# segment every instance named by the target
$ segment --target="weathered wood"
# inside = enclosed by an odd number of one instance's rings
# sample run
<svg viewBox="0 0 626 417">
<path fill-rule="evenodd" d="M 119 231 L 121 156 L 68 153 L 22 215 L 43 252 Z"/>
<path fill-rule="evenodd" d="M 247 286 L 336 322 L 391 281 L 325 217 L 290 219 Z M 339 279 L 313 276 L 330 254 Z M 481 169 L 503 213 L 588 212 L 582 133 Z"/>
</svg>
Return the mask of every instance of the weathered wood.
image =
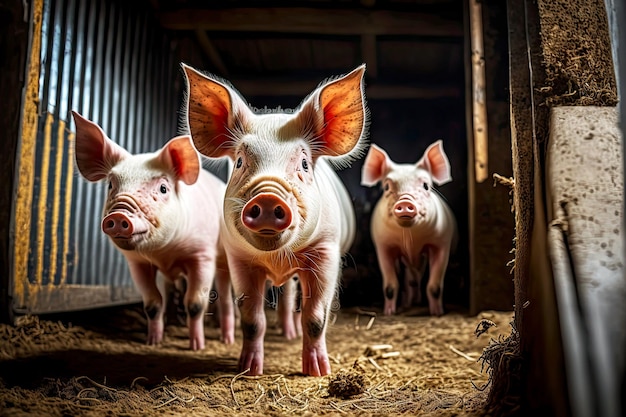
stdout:
<svg viewBox="0 0 626 417">
<path fill-rule="evenodd" d="M 466 108 L 468 155 L 467 167 L 468 199 L 470 233 L 468 245 L 470 260 L 470 314 L 476 314 L 485 310 L 512 310 L 514 304 L 513 291 L 513 278 L 509 262 L 513 256 L 510 252 L 514 244 L 514 218 L 511 212 L 510 187 L 495 184 L 492 179 L 480 182 L 476 176 L 475 151 L 476 137 L 473 129 L 474 103 L 472 91 L 471 50 L 470 39 L 466 39 L 467 56 L 466 77 Z M 507 44 L 504 40 L 508 30 L 502 16 L 505 12 L 505 6 L 500 2 L 494 1 L 482 4 L 483 27 L 490 30 L 483 31 L 484 51 L 480 58 L 486 78 L 490 80 L 489 87 L 484 90 L 483 104 L 486 118 L 484 139 L 489 141 L 483 150 L 488 153 L 483 157 L 490 160 L 488 175 L 498 174 L 508 178 L 512 176 L 509 99 L 505 93 L 507 86 Z M 466 4 L 467 22 L 469 26 L 469 4 Z"/>
<path fill-rule="evenodd" d="M 3 58 L 0 62 L 0 91 L 2 91 L 3 109 L 0 113 L 0 131 L 2 131 L 2 152 L 0 152 L 0 170 L 3 174 L 0 179 L 0 321 L 8 323 L 11 319 L 11 307 L 9 289 L 12 270 L 12 250 L 11 215 L 14 196 L 13 191 L 14 187 L 15 157 L 19 141 L 20 128 L 19 124 L 22 107 L 22 88 L 24 84 L 24 71 L 28 42 L 28 21 L 25 17 L 28 13 L 27 4 L 23 2 L 7 1 L 2 1 L 0 7 L 2 11 L 0 18 L 0 54 Z"/>
<path fill-rule="evenodd" d="M 474 160 L 475 168 L 474 172 L 476 181 L 480 183 L 486 180 L 488 176 L 488 136 L 485 81 L 485 65 L 483 41 L 482 6 L 478 0 L 471 0 L 469 8 L 470 22 L 471 55 L 472 71 L 472 95 L 473 99 L 472 103 L 473 119 L 472 127 L 474 139 Z"/>
<path fill-rule="evenodd" d="M 569 327 L 561 326 L 564 336 L 571 335 L 563 347 L 568 361 L 566 369 L 576 416 L 622 416 L 619 403 L 621 378 L 626 360 L 624 354 L 626 319 L 626 284 L 624 280 L 623 231 L 622 201 L 623 197 L 622 137 L 617 124 L 617 110 L 613 107 L 579 106 L 562 106 L 551 109 L 550 132 L 546 161 L 546 186 L 549 190 L 547 205 L 550 215 L 547 219 L 552 229 L 560 235 L 564 248 L 559 252 L 572 269 L 569 276 L 555 276 L 555 282 L 560 283 L 559 289 L 572 288 L 573 299 L 565 300 L 563 291 L 556 291 L 561 322 L 573 324 Z M 550 244 L 551 260 L 558 260 L 555 253 Z"/>
<path fill-rule="evenodd" d="M 528 412 L 542 412 L 555 416 L 571 415 L 566 380 L 563 371 L 565 365 L 551 268 L 547 257 L 545 212 L 543 198 L 542 148 L 546 138 L 547 108 L 538 106 L 536 90 L 545 78 L 540 59 L 539 18 L 536 2 L 508 0 L 507 7 L 510 53 L 509 57 L 512 148 L 515 185 L 514 194 L 516 241 L 514 281 L 515 287 L 515 326 L 519 333 L 521 353 L 525 360 L 525 371 L 520 385 L 523 408 Z M 511 381 L 497 381 L 506 384 Z"/>
<path fill-rule="evenodd" d="M 201 29 L 210 31 L 241 32 L 250 31 L 290 33 L 306 33 L 324 35 L 403 35 L 459 37 L 463 36 L 462 28 L 457 22 L 441 18 L 433 14 L 360 9 L 336 9 L 328 10 L 308 8 L 227 8 L 210 10 L 206 9 L 184 9 L 160 14 L 159 19 L 162 26 L 167 29 L 182 30 L 192 30 Z"/>
</svg>

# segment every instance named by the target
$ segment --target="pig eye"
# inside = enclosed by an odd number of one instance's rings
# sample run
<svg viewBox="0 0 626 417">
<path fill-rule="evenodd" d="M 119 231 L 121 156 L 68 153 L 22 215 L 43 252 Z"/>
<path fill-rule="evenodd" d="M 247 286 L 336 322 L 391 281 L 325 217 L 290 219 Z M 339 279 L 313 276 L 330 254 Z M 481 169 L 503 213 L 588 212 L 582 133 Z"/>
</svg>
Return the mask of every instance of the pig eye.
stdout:
<svg viewBox="0 0 626 417">
<path fill-rule="evenodd" d="M 167 192 L 167 188 L 165 184 L 161 184 L 160 187 L 160 191 L 162 194 L 166 194 Z"/>
<path fill-rule="evenodd" d="M 108 190 L 111 190 L 112 188 L 112 183 L 110 180 L 108 183 Z"/>
<path fill-rule="evenodd" d="M 308 172 L 309 167 L 308 164 L 307 160 L 303 158 L 301 163 L 302 167 L 305 172 Z"/>
<path fill-rule="evenodd" d="M 385 183 L 384 186 L 384 191 L 389 191 L 390 187 L 389 183 Z"/>
<path fill-rule="evenodd" d="M 243 158 L 239 157 L 236 162 L 236 168 L 241 168 L 241 167 L 243 163 L 242 159 Z"/>
<path fill-rule="evenodd" d="M 423 187 L 427 192 L 429 189 L 429 184 L 427 183 L 423 183 Z"/>
</svg>

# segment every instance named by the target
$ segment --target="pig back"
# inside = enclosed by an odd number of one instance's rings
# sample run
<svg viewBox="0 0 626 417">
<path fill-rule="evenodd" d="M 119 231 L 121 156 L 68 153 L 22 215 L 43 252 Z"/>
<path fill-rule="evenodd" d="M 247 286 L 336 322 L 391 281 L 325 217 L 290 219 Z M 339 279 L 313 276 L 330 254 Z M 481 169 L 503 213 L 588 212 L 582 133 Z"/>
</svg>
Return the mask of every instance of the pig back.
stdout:
<svg viewBox="0 0 626 417">
<path fill-rule="evenodd" d="M 315 174 L 320 193 L 320 198 L 322 205 L 322 215 L 319 221 L 327 221 L 327 219 L 336 218 L 338 219 L 340 231 L 340 246 L 342 254 L 347 253 L 351 246 L 354 240 L 356 231 L 356 222 L 354 210 L 351 198 L 348 191 L 337 174 L 326 160 L 322 157 L 317 162 Z"/>
</svg>

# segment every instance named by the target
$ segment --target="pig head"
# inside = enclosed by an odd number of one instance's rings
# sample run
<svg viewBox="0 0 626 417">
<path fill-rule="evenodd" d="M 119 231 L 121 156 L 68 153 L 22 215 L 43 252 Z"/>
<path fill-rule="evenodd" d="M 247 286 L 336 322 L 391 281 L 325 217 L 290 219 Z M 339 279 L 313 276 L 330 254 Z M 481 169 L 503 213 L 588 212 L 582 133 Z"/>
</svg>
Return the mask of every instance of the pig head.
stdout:
<svg viewBox="0 0 626 417">
<path fill-rule="evenodd" d="M 383 194 L 375 206 L 371 221 L 371 233 L 383 279 L 383 290 L 385 297 L 384 314 L 395 314 L 399 289 L 398 272 L 401 261 L 404 266 L 406 274 L 404 288 L 406 293 L 404 308 L 412 302 L 414 290 L 419 301 L 421 279 L 428 264 L 429 274 L 427 286 L 427 294 L 430 314 L 438 316 L 443 314 L 443 285 L 451 248 L 456 238 L 456 222 L 452 211 L 432 185 L 441 185 L 451 181 L 450 165 L 440 140 L 429 146 L 420 160 L 414 164 L 402 164 L 394 163 L 383 149 L 372 144 L 365 159 L 362 171 L 362 185 L 371 186 L 382 182 Z"/>
<path fill-rule="evenodd" d="M 92 182 L 106 180 L 108 184 L 107 198 L 103 210 L 101 229 L 126 259 L 134 282 L 142 296 L 144 309 L 148 319 L 148 344 L 159 344 L 163 336 L 165 302 L 155 280 L 157 269 L 170 280 L 187 279 L 187 288 L 184 298 L 191 350 L 204 349 L 204 316 L 214 279 L 219 296 L 218 301 L 223 341 L 228 344 L 234 342 L 234 309 L 226 257 L 220 238 L 220 232 L 225 184 L 215 176 L 201 169 L 200 157 L 188 136 L 181 136 L 171 139 L 158 152 L 133 155 L 107 137 L 99 126 L 73 111 L 76 127 L 75 158 L 78 169 L 82 176 Z"/>
<path fill-rule="evenodd" d="M 193 142 L 201 153 L 212 158 L 227 156 L 233 161 L 233 172 L 228 182 L 224 203 L 225 243 L 233 284 L 240 309 L 243 344 L 239 365 L 242 370 L 254 375 L 263 373 L 263 342 L 266 325 L 264 306 L 264 290 L 267 279 L 275 286 L 281 286 L 297 275 L 302 293 L 302 325 L 303 333 L 302 372 L 311 375 L 325 375 L 331 372 L 326 349 L 325 334 L 331 304 L 341 270 L 343 256 L 351 246 L 355 232 L 355 215 L 350 196 L 329 163 L 342 168 L 363 153 L 368 122 L 363 82 L 365 66 L 360 66 L 348 74 L 325 82 L 312 92 L 295 111 L 275 110 L 257 111 L 248 106 L 236 90 L 226 82 L 183 65 L 187 88 L 186 119 Z"/>
</svg>

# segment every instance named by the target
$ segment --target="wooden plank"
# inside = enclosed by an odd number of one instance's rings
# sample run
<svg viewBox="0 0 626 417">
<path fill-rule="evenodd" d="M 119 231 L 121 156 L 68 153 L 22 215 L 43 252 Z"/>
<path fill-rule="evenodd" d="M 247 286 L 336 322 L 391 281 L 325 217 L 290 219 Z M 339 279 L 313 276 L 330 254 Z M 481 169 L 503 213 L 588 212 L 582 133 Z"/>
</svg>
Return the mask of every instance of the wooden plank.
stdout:
<svg viewBox="0 0 626 417">
<path fill-rule="evenodd" d="M 378 68 L 377 61 L 378 63 L 377 52 L 377 44 L 376 35 L 370 34 L 366 34 L 361 36 L 361 55 L 363 60 L 367 66 L 367 73 L 370 80 L 376 79 L 378 75 Z"/>
<path fill-rule="evenodd" d="M 474 136 L 473 136 L 475 172 L 475 178 L 478 183 L 485 181 L 488 176 L 488 139 L 486 99 L 485 63 L 483 41 L 482 6 L 478 0 L 471 0 L 469 9 L 470 21 L 472 76 L 472 95 L 473 99 L 472 103 L 473 119 L 472 127 Z"/>
<path fill-rule="evenodd" d="M 399 35 L 463 37 L 463 25 L 453 20 L 447 20 L 433 14 L 400 11 L 335 9 L 329 10 L 306 8 L 231 8 L 218 10 L 200 9 L 183 9 L 159 14 L 160 23 L 165 29 L 184 30 L 194 30 L 201 29 L 209 31 L 246 32 L 309 33 L 327 35 Z"/>
<path fill-rule="evenodd" d="M 218 74 L 224 77 L 229 77 L 229 72 L 220 55 L 218 51 L 213 44 L 207 35 L 206 31 L 199 29 L 195 30 L 196 37 L 202 49 L 211 62 L 213 66 Z"/>
<path fill-rule="evenodd" d="M 24 3 L 20 2 L 3 2 L 2 7 L 3 23 L 1 28 L 2 38 L 8 40 L 0 43 L 0 52 L 3 58 L 0 62 L 0 88 L 3 98 L 3 110 L 0 114 L 0 129 L 3 133 L 3 150 L 0 154 L 0 170 L 3 174 L 0 179 L 0 322 L 12 322 L 12 275 L 15 260 L 20 262 L 19 269 L 25 265 L 26 257 L 12 255 L 14 251 L 28 246 L 28 235 L 17 237 L 23 246 L 15 247 L 14 243 L 16 238 L 14 231 L 30 230 L 23 217 L 15 218 L 16 224 L 12 224 L 12 208 L 15 200 L 14 187 L 18 179 L 13 175 L 16 167 L 16 156 L 22 152 L 19 146 L 19 122 L 22 109 L 22 94 L 31 105 L 30 110 L 36 109 L 37 90 L 34 89 L 34 84 L 24 92 L 26 62 L 28 54 L 29 22 L 33 22 L 34 30 L 41 21 L 41 4 L 37 2 Z M 21 194 L 20 207 L 25 207 L 30 200 L 23 195 L 23 190 L 18 190 Z M 36 17 L 39 21 L 34 21 L 28 10 L 29 6 L 37 10 Z M 33 48 L 37 48 L 37 39 L 33 39 Z M 30 129 L 23 134 L 33 134 Z M 28 113 L 32 117 L 35 113 Z M 26 152 L 32 149 L 27 147 Z M 35 53 L 41 52 L 37 49 Z M 24 168 L 20 172 L 24 173 Z"/>
<path fill-rule="evenodd" d="M 417 86 L 378 84 L 366 85 L 366 94 L 368 99 L 384 99 L 388 100 L 399 99 L 423 99 L 446 98 L 460 98 L 462 94 L 460 88 L 451 85 L 433 86 Z M 264 80 L 236 79 L 229 80 L 236 89 L 246 97 L 259 96 L 305 96 L 309 93 L 320 83 L 320 79 L 305 81 L 291 81 L 287 83 L 276 80 Z"/>
<path fill-rule="evenodd" d="M 626 284 L 624 277 L 622 196 L 623 192 L 622 152 L 622 137 L 618 124 L 618 110 L 614 107 L 580 106 L 558 106 L 551 109 L 550 130 L 546 160 L 549 217 L 547 222 L 563 236 L 567 262 L 571 264 L 572 274 L 566 277 L 554 277 L 569 282 L 562 284 L 575 288 L 573 300 L 566 304 L 562 297 L 558 298 L 562 332 L 569 330 L 562 325 L 566 319 L 575 322 L 570 331 L 573 335 L 564 346 L 564 352 L 569 360 L 566 369 L 575 416 L 623 416 L 620 407 L 620 387 L 623 370 L 626 320 Z"/>
</svg>

